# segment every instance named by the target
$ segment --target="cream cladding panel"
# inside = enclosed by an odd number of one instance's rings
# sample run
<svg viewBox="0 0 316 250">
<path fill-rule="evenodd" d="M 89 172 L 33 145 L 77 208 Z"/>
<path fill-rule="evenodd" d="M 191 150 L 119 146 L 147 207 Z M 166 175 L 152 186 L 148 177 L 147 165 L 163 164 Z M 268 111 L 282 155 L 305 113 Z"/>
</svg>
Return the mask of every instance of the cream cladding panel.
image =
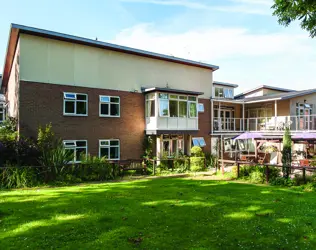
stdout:
<svg viewBox="0 0 316 250">
<path fill-rule="evenodd" d="M 164 87 L 168 86 L 169 88 L 204 92 L 203 98 L 208 98 L 211 96 L 212 88 L 212 72 L 211 70 L 175 63 L 138 56 L 71 43 L 44 38 L 23 34 L 21 34 L 21 80 L 58 84 L 129 91 L 140 91 L 142 87 Z"/>
</svg>

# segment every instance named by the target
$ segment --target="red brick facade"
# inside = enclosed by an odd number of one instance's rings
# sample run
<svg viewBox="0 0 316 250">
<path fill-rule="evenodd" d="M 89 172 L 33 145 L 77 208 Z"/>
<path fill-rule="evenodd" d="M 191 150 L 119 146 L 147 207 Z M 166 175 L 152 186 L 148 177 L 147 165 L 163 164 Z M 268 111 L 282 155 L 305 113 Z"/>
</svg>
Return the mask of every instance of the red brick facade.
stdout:
<svg viewBox="0 0 316 250">
<path fill-rule="evenodd" d="M 120 139 L 120 159 L 135 159 L 140 157 L 143 153 L 143 142 L 145 134 L 145 102 L 144 95 L 140 93 L 71 86 L 20 81 L 19 106 L 19 118 L 20 134 L 27 136 L 36 137 L 38 126 L 47 124 L 51 122 L 56 135 L 64 140 L 88 140 L 88 152 L 94 155 L 98 155 L 99 149 L 98 143 L 100 139 Z M 63 92 L 70 92 L 88 94 L 88 116 L 81 117 L 75 116 L 63 116 Z M 204 149 L 205 152 L 211 152 L 211 136 L 209 135 L 211 128 L 211 109 L 210 100 L 206 99 L 199 99 L 199 103 L 203 103 L 205 111 L 199 114 L 199 132 L 192 137 L 204 137 L 207 146 Z M 120 96 L 120 117 L 99 117 L 99 95 Z"/>
<path fill-rule="evenodd" d="M 138 159 L 143 153 L 142 147 L 145 134 L 145 125 L 144 94 L 138 93 L 100 89 L 51 84 L 33 83 L 21 81 L 20 86 L 19 111 L 20 133 L 23 135 L 36 137 L 39 125 L 44 125 L 51 122 L 56 135 L 65 140 L 88 140 L 88 152 L 94 155 L 98 155 L 99 146 L 98 143 L 100 139 L 120 139 L 120 155 L 121 159 Z M 63 92 L 71 92 L 88 94 L 88 117 L 67 116 L 63 116 Z M 116 118 L 104 117 L 99 117 L 99 95 L 120 96 L 120 117 Z"/>
</svg>

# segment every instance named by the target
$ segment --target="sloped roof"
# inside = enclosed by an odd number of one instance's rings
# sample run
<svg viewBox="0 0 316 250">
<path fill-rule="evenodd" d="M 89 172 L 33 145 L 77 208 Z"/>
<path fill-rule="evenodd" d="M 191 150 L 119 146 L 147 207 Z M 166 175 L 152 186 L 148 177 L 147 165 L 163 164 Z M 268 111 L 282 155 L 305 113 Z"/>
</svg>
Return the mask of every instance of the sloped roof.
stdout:
<svg viewBox="0 0 316 250">
<path fill-rule="evenodd" d="M 239 94 L 234 97 L 237 99 L 238 99 L 238 98 L 248 94 L 252 92 L 254 92 L 261 89 L 267 89 L 279 91 L 284 92 L 292 92 L 296 90 L 286 89 L 273 86 L 266 85 L 262 85 L 257 87 L 253 89 L 251 89 L 249 90 Z"/>
</svg>

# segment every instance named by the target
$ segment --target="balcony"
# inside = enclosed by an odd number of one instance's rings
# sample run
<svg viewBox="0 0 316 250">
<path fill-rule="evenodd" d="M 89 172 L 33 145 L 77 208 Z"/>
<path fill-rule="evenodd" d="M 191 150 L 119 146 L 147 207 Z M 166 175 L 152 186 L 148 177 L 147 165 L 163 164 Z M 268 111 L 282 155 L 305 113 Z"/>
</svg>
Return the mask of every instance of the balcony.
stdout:
<svg viewBox="0 0 316 250">
<path fill-rule="evenodd" d="M 150 131 L 159 130 L 170 130 L 172 133 L 172 130 L 178 131 L 183 130 L 187 130 L 189 131 L 194 130 L 198 130 L 198 119 L 196 118 L 191 118 L 171 117 L 147 117 L 146 120 L 146 130 L 152 130 Z"/>
<path fill-rule="evenodd" d="M 214 122 L 213 126 L 214 132 L 233 132 L 256 131 L 270 132 L 277 131 L 283 131 L 287 127 L 289 127 L 291 131 L 316 131 L 316 115 L 308 115 L 304 116 L 283 116 L 271 117 L 249 118 L 214 118 Z"/>
</svg>

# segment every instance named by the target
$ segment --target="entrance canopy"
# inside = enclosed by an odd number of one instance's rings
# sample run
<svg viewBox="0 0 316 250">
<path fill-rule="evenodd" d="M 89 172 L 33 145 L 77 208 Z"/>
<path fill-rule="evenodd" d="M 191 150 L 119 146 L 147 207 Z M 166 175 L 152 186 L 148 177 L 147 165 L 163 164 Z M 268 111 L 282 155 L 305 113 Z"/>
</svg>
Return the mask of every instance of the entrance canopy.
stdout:
<svg viewBox="0 0 316 250">
<path fill-rule="evenodd" d="M 260 133 L 245 132 L 243 133 L 238 136 L 232 139 L 239 140 L 255 139 L 258 138 L 264 138 L 264 136 Z"/>
<path fill-rule="evenodd" d="M 303 133 L 294 135 L 293 137 L 292 135 L 292 139 L 296 140 L 300 139 L 301 140 L 316 140 L 316 133 L 311 133 L 305 132 Z"/>
</svg>

